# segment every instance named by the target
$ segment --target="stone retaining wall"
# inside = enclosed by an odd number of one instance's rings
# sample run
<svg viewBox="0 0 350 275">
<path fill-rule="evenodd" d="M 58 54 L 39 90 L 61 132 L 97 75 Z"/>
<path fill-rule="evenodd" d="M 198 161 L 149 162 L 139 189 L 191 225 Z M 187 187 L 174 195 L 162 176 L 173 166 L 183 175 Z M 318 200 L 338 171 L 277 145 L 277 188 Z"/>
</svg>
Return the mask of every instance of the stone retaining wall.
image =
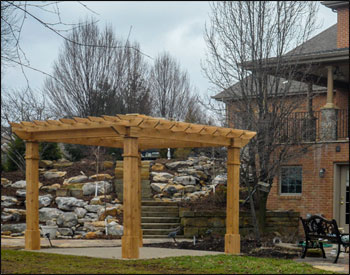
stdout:
<svg viewBox="0 0 350 275">
<path fill-rule="evenodd" d="M 181 224 L 184 228 L 184 236 L 189 237 L 205 235 L 209 228 L 215 234 L 224 235 L 226 231 L 225 223 L 226 217 L 226 211 L 222 210 L 212 211 L 194 211 L 184 208 L 179 208 L 179 215 L 181 219 Z M 295 236 L 298 234 L 299 214 L 298 212 L 286 211 L 268 211 L 266 214 L 266 233 L 273 233 L 278 236 Z M 243 237 L 253 231 L 253 226 L 251 216 L 249 212 L 240 212 L 240 233 Z"/>
</svg>

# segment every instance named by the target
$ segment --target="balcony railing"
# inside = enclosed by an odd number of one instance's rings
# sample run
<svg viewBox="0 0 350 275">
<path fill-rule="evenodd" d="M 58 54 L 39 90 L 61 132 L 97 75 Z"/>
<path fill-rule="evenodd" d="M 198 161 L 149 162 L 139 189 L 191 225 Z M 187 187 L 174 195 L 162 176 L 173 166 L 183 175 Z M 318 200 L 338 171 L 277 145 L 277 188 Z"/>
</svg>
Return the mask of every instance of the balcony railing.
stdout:
<svg viewBox="0 0 350 275">
<path fill-rule="evenodd" d="M 296 112 L 290 115 L 287 122 L 280 130 L 281 142 L 291 142 L 314 141 L 320 141 L 321 123 L 322 118 L 321 111 L 313 111 L 312 116 L 307 112 Z M 337 140 L 345 139 L 349 137 L 349 132 L 348 109 L 338 109 L 337 124 Z"/>
</svg>

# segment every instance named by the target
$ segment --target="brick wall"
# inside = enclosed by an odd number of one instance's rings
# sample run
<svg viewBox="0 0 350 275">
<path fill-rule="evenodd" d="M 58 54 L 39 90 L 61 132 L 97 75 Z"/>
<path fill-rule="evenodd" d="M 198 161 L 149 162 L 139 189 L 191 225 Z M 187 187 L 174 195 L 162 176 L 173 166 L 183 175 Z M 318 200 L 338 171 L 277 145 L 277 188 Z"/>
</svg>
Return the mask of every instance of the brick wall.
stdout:
<svg viewBox="0 0 350 275">
<path fill-rule="evenodd" d="M 306 154 L 299 159 L 289 163 L 289 165 L 302 166 L 302 194 L 293 196 L 281 196 L 279 190 L 279 178 L 276 178 L 269 195 L 268 199 L 267 208 L 271 210 L 291 210 L 299 212 L 304 218 L 308 212 L 312 214 L 321 213 L 328 219 L 333 218 L 333 195 L 334 173 L 334 163 L 349 163 L 349 146 L 348 142 L 335 142 L 333 143 L 319 143 L 311 146 Z M 319 178 L 319 170 L 324 167 L 326 171 L 324 178 Z M 340 146 L 342 152 L 336 152 L 336 146 Z"/>
<path fill-rule="evenodd" d="M 338 22 L 337 28 L 338 26 L 337 33 L 337 47 L 340 48 L 345 48 L 349 47 L 349 7 L 345 7 L 337 10 L 337 24 Z"/>
</svg>

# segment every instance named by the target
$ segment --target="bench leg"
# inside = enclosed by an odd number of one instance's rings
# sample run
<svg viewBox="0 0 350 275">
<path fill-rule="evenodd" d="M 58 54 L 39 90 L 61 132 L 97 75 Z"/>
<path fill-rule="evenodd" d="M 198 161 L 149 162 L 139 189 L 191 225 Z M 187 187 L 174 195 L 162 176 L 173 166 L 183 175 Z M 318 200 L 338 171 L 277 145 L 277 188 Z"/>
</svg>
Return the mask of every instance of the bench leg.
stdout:
<svg viewBox="0 0 350 275">
<path fill-rule="evenodd" d="M 337 255 L 335 259 L 334 263 L 337 263 L 338 258 L 340 254 L 340 252 L 341 244 L 338 244 L 338 248 Z"/>
<path fill-rule="evenodd" d="M 322 251 L 323 258 L 327 258 L 326 257 L 324 249 L 323 244 L 324 243 L 320 242 L 320 247 Z"/>
<path fill-rule="evenodd" d="M 305 258 L 307 252 L 308 246 L 308 241 L 305 241 L 305 245 L 302 250 L 302 253 L 301 258 Z"/>
</svg>

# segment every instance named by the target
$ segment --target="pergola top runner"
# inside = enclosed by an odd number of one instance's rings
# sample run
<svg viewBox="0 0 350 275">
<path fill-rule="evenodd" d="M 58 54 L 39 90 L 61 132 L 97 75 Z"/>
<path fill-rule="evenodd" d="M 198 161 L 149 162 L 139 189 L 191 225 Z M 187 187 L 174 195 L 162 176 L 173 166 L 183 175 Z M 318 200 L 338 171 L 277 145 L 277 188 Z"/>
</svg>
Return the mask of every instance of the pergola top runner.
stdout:
<svg viewBox="0 0 350 275">
<path fill-rule="evenodd" d="M 234 146 L 241 147 L 245 146 L 256 133 L 251 131 L 242 130 L 174 121 L 137 114 L 95 117 L 90 116 L 86 118 L 75 117 L 72 119 L 63 118 L 58 120 L 35 121 L 31 122 L 23 121 L 20 123 L 11 123 L 12 129 L 19 137 L 25 140 L 32 141 L 60 142 L 67 143 L 100 146 L 123 148 L 123 138 L 128 137 L 138 137 L 138 149 L 161 148 L 198 147 L 229 146 Z"/>
<path fill-rule="evenodd" d="M 217 146 L 227 146 L 227 210 L 225 244 L 225 252 L 231 254 L 240 254 L 239 217 L 239 184 L 240 150 L 257 133 L 249 131 L 173 121 L 136 114 L 123 115 L 52 120 L 15 123 L 11 123 L 13 132 L 26 141 L 26 217 L 25 248 L 31 250 L 40 249 L 39 210 L 39 164 L 39 142 L 59 142 L 77 144 L 123 148 L 123 207 L 124 211 L 123 218 L 124 232 L 122 238 L 122 257 L 131 259 L 139 257 L 139 249 L 143 244 L 143 237 L 141 225 L 141 159 L 140 150 L 150 148 L 208 147 Z"/>
</svg>

